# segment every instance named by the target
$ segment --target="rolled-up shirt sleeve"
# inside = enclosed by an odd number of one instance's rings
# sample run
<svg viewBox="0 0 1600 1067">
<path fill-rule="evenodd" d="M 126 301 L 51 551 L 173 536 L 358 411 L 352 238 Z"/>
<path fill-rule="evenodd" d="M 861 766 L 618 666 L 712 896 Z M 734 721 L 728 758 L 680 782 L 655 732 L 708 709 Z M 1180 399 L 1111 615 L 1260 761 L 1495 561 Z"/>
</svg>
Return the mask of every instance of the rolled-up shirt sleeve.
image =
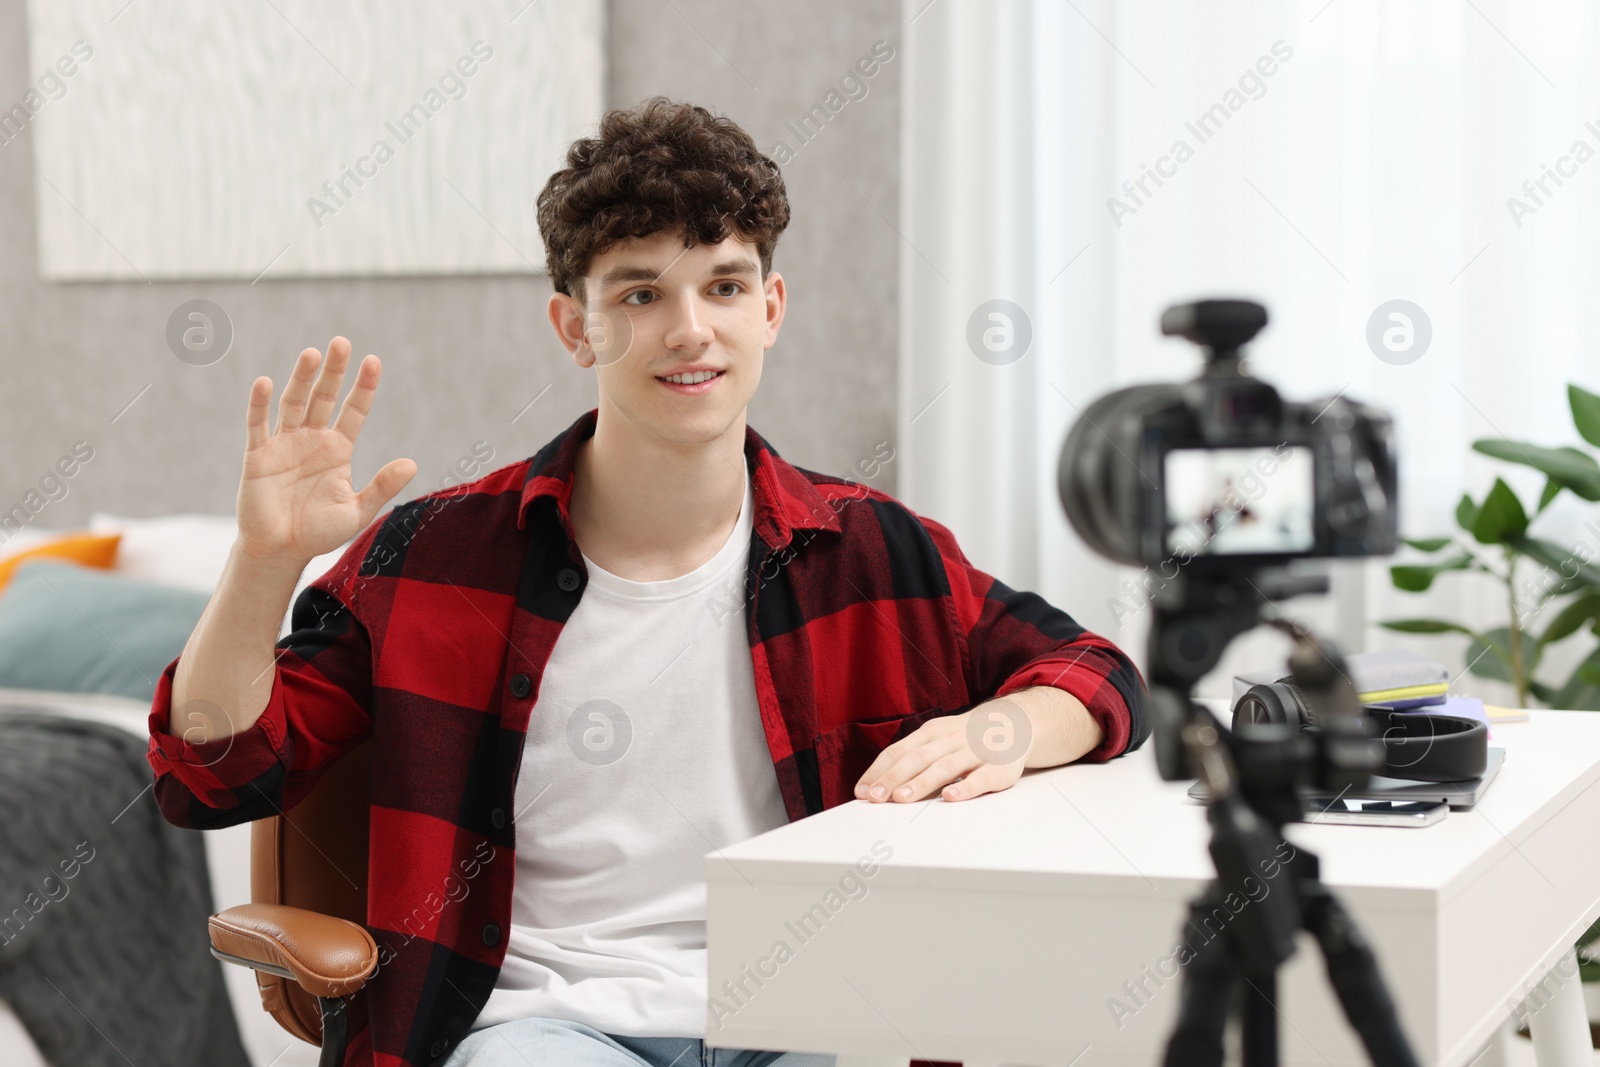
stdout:
<svg viewBox="0 0 1600 1067">
<path fill-rule="evenodd" d="M 956 613 L 968 643 L 968 690 L 986 701 L 1038 685 L 1057 687 L 1077 698 L 1103 730 L 1102 742 L 1076 762 L 1103 762 L 1141 745 L 1148 735 L 1147 687 L 1131 658 L 1114 643 L 1080 626 L 1071 616 L 1032 592 L 1016 590 L 971 564 L 948 529 L 934 520 L 918 516 L 944 559 Z"/>
<path fill-rule="evenodd" d="M 322 577 L 307 585 L 293 603 L 290 632 L 276 643 L 272 692 L 260 717 L 247 728 L 232 735 L 197 743 L 183 737 L 187 719 L 199 720 L 192 709 L 172 707 L 172 683 L 181 654 L 168 665 L 158 680 L 148 721 L 150 739 L 146 756 L 155 774 L 154 791 L 162 816 L 175 825 L 197 829 L 215 828 L 272 816 L 292 808 L 309 790 L 327 764 L 371 734 L 372 649 L 368 630 L 348 601 L 357 563 L 370 537 L 363 537 Z"/>
</svg>

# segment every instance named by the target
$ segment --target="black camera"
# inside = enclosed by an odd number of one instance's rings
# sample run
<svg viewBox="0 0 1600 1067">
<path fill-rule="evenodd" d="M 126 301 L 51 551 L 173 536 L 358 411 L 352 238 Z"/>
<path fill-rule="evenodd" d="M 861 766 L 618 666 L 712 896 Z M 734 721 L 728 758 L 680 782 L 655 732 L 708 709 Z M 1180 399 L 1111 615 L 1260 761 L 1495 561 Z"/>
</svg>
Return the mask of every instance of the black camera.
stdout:
<svg viewBox="0 0 1600 1067">
<path fill-rule="evenodd" d="M 1239 352 L 1268 322 L 1265 307 L 1243 300 L 1207 300 L 1168 308 L 1161 329 L 1205 347 L 1205 368 L 1193 382 L 1125 388 L 1091 403 L 1063 440 L 1057 484 L 1067 518 L 1092 549 L 1117 562 L 1159 568 L 1162 580 L 1151 603 L 1148 648 L 1149 715 L 1134 718 L 1139 741 L 1153 727 L 1157 770 L 1165 782 L 1197 777 L 1204 789 L 1216 877 L 1190 906 L 1188 927 L 1199 928 L 1248 874 L 1285 845 L 1283 826 L 1306 817 L 1305 796 L 1311 790 L 1343 796 L 1386 770 L 1385 745 L 1376 734 L 1378 710 L 1363 708 L 1339 648 L 1266 606 L 1289 597 L 1328 591 L 1328 576 L 1289 566 L 1299 558 L 1383 555 L 1393 551 L 1397 537 L 1397 461 L 1389 416 L 1338 395 L 1324 402 L 1293 403 L 1247 373 Z M 1295 950 L 1296 932 L 1315 935 L 1345 1012 L 1376 1064 L 1416 1064 L 1371 950 L 1351 917 L 1320 878 L 1317 856 L 1301 849 L 1290 859 L 1289 891 L 1265 897 L 1188 964 L 1177 1023 L 1164 1064 L 1222 1063 L 1222 1038 L 1231 1006 L 1239 1007 L 1245 1064 L 1276 1063 L 1276 970 Z M 1228 643 L 1265 620 L 1292 640 L 1286 682 L 1262 689 L 1235 731 L 1191 696 L 1195 684 L 1218 665 Z M 1402 740 L 1388 751 L 1414 753 L 1418 745 L 1440 747 L 1440 731 L 1416 735 L 1417 719 L 1395 715 L 1382 725 Z M 1445 730 L 1445 745 L 1470 758 L 1477 743 L 1467 732 Z"/>
<path fill-rule="evenodd" d="M 1167 308 L 1160 321 L 1163 334 L 1181 336 L 1204 347 L 1206 364 L 1199 378 L 1186 383 L 1138 385 L 1111 393 L 1091 403 L 1064 440 L 1058 467 L 1058 488 L 1068 520 L 1093 549 L 1120 563 L 1158 567 L 1180 564 L 1199 571 L 1270 566 L 1298 558 L 1370 556 L 1394 552 L 1397 533 L 1397 464 L 1391 419 L 1386 413 L 1340 396 L 1319 402 L 1291 403 L 1246 370 L 1239 350 L 1268 323 L 1266 308 L 1246 300 L 1205 300 Z"/>
</svg>

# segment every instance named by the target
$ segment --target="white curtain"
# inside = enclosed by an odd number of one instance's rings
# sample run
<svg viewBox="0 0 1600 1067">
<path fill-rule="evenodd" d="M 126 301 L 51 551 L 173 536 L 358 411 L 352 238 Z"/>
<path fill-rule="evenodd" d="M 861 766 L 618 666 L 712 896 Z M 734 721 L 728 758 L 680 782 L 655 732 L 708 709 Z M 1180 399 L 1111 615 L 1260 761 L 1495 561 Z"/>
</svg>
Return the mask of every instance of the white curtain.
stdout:
<svg viewBox="0 0 1600 1067">
<path fill-rule="evenodd" d="M 1096 396 L 1129 383 L 1192 378 L 1200 363 L 1192 345 L 1160 336 L 1156 321 L 1165 305 L 1205 296 L 1243 296 L 1266 304 L 1272 321 L 1249 351 L 1254 371 L 1296 401 L 1345 394 L 1387 407 L 1397 420 L 1404 536 L 1452 533 L 1454 504 L 1464 490 L 1479 499 L 1498 474 L 1531 504 L 1543 478 L 1470 451 L 1474 438 L 1501 436 L 1580 446 L 1565 403 L 1568 380 L 1600 392 L 1594 308 L 1600 269 L 1594 247 L 1599 193 L 1600 152 L 1600 13 L 1578 0 L 1527 5 L 1491 0 L 1382 4 L 1369 0 L 1226 6 L 1169 0 L 907 0 L 901 234 L 900 499 L 952 528 L 974 564 L 1045 598 L 1130 650 L 1143 668 L 1147 610 L 1128 617 L 1111 605 L 1137 573 L 1092 554 L 1066 522 L 1056 490 L 1056 462 L 1066 430 Z M 1287 601 L 1280 609 L 1323 629 L 1348 651 L 1407 646 L 1462 668 L 1462 639 L 1402 636 L 1376 627 L 1378 619 L 1436 615 L 1485 629 L 1506 623 L 1505 591 L 1483 576 L 1445 575 L 1423 596 L 1391 590 L 1386 566 L 1413 553 L 1331 565 L 1333 595 Z M 1428 349 L 1408 364 L 1383 361 L 1368 345 L 1368 319 L 1392 299 L 1420 306 L 1432 330 Z M 1266 630 L 1238 642 L 1199 692 L 1225 696 L 1233 672 L 1280 665 L 1285 645 Z M 1566 545 L 1582 540 L 1595 508 L 1566 495 L 1539 518 L 1534 531 Z M 1593 642 L 1580 636 L 1551 652 L 1543 676 L 1555 681 Z M 1454 690 L 1508 703 L 1509 689 L 1465 675 Z M 1018 356 L 1025 321 L 1032 343 Z"/>
</svg>

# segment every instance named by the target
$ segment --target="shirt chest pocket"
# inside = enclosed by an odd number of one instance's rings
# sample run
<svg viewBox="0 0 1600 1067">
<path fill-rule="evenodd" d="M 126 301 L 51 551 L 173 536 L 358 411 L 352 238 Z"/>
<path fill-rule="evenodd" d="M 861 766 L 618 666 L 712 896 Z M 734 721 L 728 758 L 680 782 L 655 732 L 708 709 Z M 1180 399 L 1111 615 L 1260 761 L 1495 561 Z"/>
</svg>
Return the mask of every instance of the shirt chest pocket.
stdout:
<svg viewBox="0 0 1600 1067">
<path fill-rule="evenodd" d="M 880 720 L 844 723 L 817 736 L 813 744 L 820 781 L 822 804 L 825 809 L 856 799 L 854 793 L 855 785 L 884 749 L 897 740 L 912 733 L 928 720 L 955 712 L 936 708 Z"/>
</svg>

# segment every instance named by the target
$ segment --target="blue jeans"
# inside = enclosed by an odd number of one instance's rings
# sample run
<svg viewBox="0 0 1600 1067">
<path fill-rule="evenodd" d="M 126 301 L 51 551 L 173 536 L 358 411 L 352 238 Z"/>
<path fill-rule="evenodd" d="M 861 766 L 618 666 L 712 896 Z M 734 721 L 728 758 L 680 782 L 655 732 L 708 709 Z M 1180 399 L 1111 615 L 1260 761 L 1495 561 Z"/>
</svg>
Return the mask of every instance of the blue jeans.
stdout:
<svg viewBox="0 0 1600 1067">
<path fill-rule="evenodd" d="M 519 1018 L 471 1032 L 445 1062 L 444 1067 L 527 1067 L 555 1063 L 567 1067 L 835 1067 L 836 1056 L 827 1054 L 707 1048 L 701 1039 L 678 1037 L 641 1037 L 604 1034 L 583 1023 L 551 1018 Z"/>
</svg>

